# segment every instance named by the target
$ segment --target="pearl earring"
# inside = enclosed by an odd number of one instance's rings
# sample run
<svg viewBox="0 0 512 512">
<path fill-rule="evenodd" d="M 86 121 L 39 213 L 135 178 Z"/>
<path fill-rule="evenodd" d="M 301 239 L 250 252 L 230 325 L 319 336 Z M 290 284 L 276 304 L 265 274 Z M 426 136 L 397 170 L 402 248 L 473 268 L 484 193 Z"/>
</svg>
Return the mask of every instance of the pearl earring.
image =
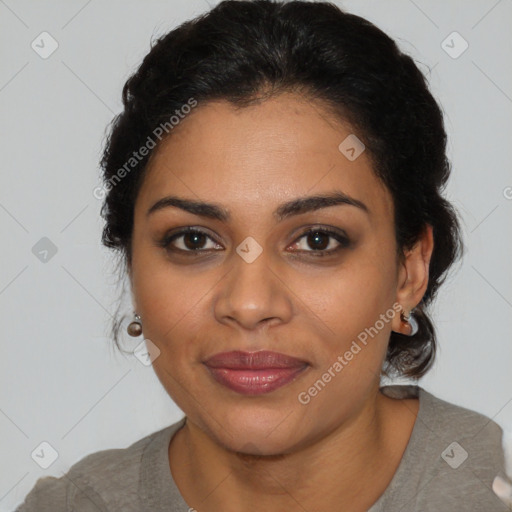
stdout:
<svg viewBox="0 0 512 512">
<path fill-rule="evenodd" d="M 134 320 L 128 325 L 127 330 L 128 334 L 133 337 L 137 337 L 141 335 L 142 333 L 142 328 L 141 319 L 139 315 L 138 314 L 134 314 Z"/>
</svg>

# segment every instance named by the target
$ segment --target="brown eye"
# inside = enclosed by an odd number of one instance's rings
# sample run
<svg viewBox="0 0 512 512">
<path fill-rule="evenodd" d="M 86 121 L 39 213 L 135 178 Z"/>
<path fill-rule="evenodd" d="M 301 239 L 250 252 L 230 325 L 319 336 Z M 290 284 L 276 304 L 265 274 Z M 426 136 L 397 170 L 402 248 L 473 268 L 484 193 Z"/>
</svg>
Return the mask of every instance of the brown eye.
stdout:
<svg viewBox="0 0 512 512">
<path fill-rule="evenodd" d="M 206 233 L 198 229 L 191 228 L 187 228 L 176 233 L 165 236 L 159 245 L 169 251 L 174 252 L 190 252 L 188 253 L 216 250 L 222 247 L 218 244 Z M 208 242 L 210 242 L 210 246 L 208 248 Z"/>
<path fill-rule="evenodd" d="M 332 254 L 342 249 L 350 246 L 350 241 L 347 236 L 335 231 L 325 228 L 315 228 L 309 230 L 301 235 L 293 245 L 301 252 L 308 252 L 318 256 Z"/>
<path fill-rule="evenodd" d="M 322 232 L 313 232 L 308 234 L 306 239 L 308 246 L 315 250 L 325 250 L 329 245 L 330 240 L 330 236 Z"/>
<path fill-rule="evenodd" d="M 194 250 L 203 248 L 207 238 L 206 234 L 196 232 L 187 233 L 182 235 L 183 239 L 183 244 L 187 249 Z"/>
</svg>

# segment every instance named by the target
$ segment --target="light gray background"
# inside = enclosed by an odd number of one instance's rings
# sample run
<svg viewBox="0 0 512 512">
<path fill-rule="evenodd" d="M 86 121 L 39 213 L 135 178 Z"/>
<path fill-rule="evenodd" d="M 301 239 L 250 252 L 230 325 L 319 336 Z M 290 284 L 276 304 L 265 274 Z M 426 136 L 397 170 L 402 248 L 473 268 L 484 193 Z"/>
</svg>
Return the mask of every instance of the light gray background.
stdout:
<svg viewBox="0 0 512 512">
<path fill-rule="evenodd" d="M 0 0 L 0 92 L 1 156 L 0 221 L 2 232 L 0 279 L 1 348 L 0 369 L 0 511 L 12 511 L 41 475 L 60 475 L 86 454 L 102 449 L 127 446 L 134 441 L 181 418 L 181 414 L 161 386 L 151 367 L 144 367 L 135 357 L 117 355 L 108 338 L 108 323 L 118 296 L 111 254 L 100 246 L 100 202 L 91 194 L 98 181 L 98 166 L 105 128 L 121 107 L 121 86 L 148 51 L 151 37 L 162 34 L 183 21 L 208 9 L 206 0 L 39 1 Z M 512 129 L 512 70 L 512 0 L 433 1 L 417 0 L 358 1 L 337 2 L 349 11 L 366 17 L 393 37 L 418 60 L 445 112 L 454 172 L 446 193 L 462 214 L 468 254 L 441 291 L 434 311 L 441 349 L 435 369 L 420 384 L 446 400 L 483 412 L 512 432 L 512 242 L 510 224 L 512 209 L 511 137 Z M 43 440 L 53 445 L 60 457 L 47 469 L 40 468 L 30 456 Z M 31 42 L 45 30 L 59 42 L 57 51 L 44 60 L 31 47 Z M 469 47 L 457 60 L 448 55 L 440 44 L 455 30 L 469 43 Z M 40 238 L 47 237 L 57 246 L 57 253 L 44 264 L 31 251 Z M 128 338 L 124 347 L 134 349 L 139 342 Z"/>
</svg>

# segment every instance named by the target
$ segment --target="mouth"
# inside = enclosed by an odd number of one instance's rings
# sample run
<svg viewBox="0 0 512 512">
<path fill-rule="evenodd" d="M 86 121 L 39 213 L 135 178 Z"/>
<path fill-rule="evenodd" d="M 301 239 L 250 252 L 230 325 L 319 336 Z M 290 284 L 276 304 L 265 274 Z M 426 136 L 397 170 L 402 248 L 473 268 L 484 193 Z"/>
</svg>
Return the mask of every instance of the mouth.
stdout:
<svg viewBox="0 0 512 512">
<path fill-rule="evenodd" d="M 271 392 L 282 387 L 295 379 L 310 366 L 307 362 L 285 354 L 269 351 L 248 352 L 238 351 L 218 353 L 206 360 L 204 364 L 215 381 L 235 392 L 246 395 L 259 395 Z"/>
</svg>

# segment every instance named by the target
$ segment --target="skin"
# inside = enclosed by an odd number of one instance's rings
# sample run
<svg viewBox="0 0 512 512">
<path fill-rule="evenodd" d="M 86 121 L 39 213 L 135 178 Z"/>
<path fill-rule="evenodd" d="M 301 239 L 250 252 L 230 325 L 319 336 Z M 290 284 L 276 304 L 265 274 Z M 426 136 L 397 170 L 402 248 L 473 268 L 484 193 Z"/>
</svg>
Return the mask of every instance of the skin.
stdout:
<svg viewBox="0 0 512 512">
<path fill-rule="evenodd" d="M 394 400 L 379 393 L 379 378 L 391 330 L 408 334 L 411 329 L 396 314 L 308 404 L 299 403 L 298 396 L 314 384 L 361 333 L 397 302 L 408 313 L 424 296 L 433 244 L 432 229 L 428 225 L 414 249 L 406 252 L 402 263 L 397 259 L 391 194 L 375 175 L 366 152 L 350 162 L 337 147 L 354 130 L 332 116 L 318 104 L 295 93 L 285 93 L 239 111 L 223 100 L 197 106 L 153 154 L 135 205 L 130 275 L 135 309 L 142 318 L 144 335 L 162 351 L 152 364 L 162 384 L 187 417 L 186 425 L 175 435 L 169 446 L 170 471 L 187 504 L 202 512 L 219 511 L 343 510 L 366 511 L 386 489 L 398 466 L 414 425 L 418 409 L 418 399 Z M 309 362 L 309 368 L 295 380 L 270 393 L 258 396 L 241 395 L 215 382 L 201 361 L 215 353 L 234 350 L 275 350 Z M 272 214 L 279 205 L 296 198 L 327 193 L 339 190 L 365 203 L 370 213 L 350 205 L 335 205 L 277 221 Z M 153 204 L 167 195 L 220 204 L 232 215 L 229 221 L 212 220 L 171 206 L 146 214 Z M 302 234 L 310 227 L 344 230 L 350 239 L 349 246 L 323 258 L 314 256 L 315 242 Z M 198 227 L 211 237 L 194 241 L 181 236 L 166 249 L 158 245 L 167 233 L 189 226 Z M 262 253 L 249 264 L 235 250 L 250 235 L 262 247 Z M 341 246 L 334 238 L 326 238 L 322 251 Z M 196 256 L 193 246 L 209 250 Z M 170 250 L 174 247 L 190 252 L 179 254 Z"/>
</svg>

